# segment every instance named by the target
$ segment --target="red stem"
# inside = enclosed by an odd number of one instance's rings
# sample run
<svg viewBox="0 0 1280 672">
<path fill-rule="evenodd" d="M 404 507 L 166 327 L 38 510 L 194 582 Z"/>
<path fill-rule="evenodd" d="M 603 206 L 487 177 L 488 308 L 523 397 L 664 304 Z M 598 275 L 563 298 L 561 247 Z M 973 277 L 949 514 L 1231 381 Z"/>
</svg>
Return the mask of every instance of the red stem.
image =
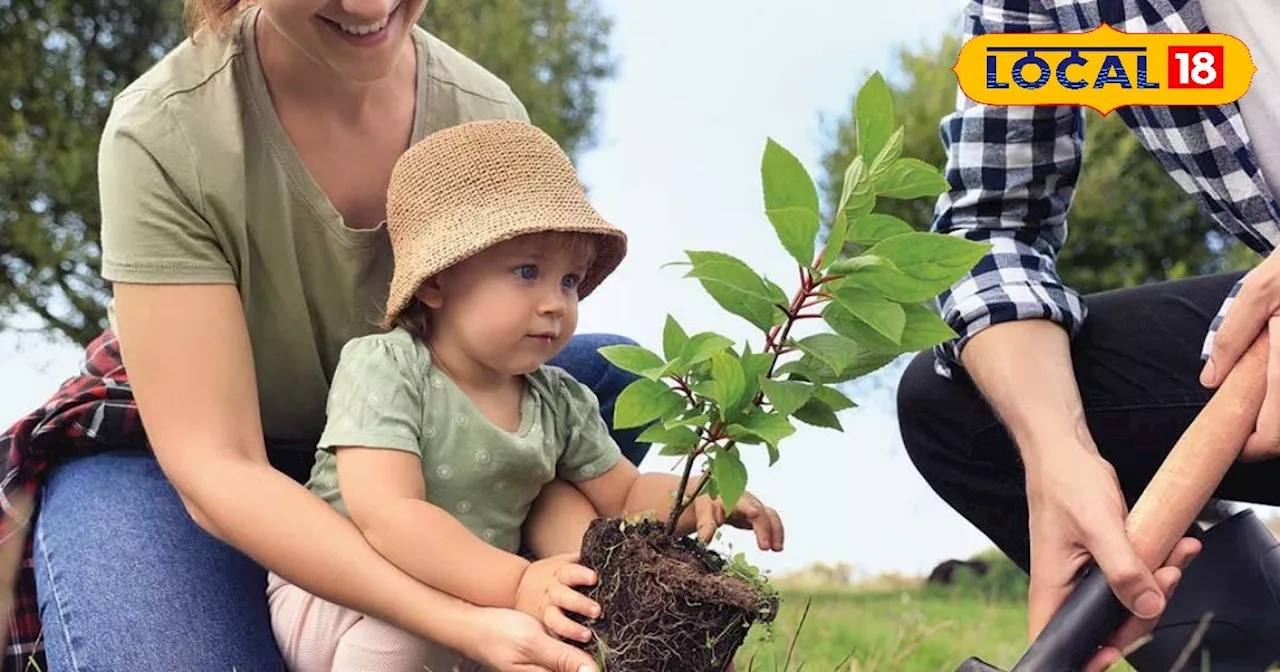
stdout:
<svg viewBox="0 0 1280 672">
<path fill-rule="evenodd" d="M 826 277 L 815 282 L 806 267 L 799 265 L 800 286 L 791 300 L 786 313 L 787 317 L 783 324 L 775 326 L 768 331 L 765 338 L 764 352 L 771 352 L 773 357 L 766 376 L 772 378 L 780 355 L 795 349 L 786 345 L 792 326 L 797 320 L 819 318 L 820 314 L 800 313 L 804 308 L 813 307 L 806 303 L 815 296 L 815 289 L 831 279 Z M 710 431 L 710 436 L 704 436 L 702 442 L 687 457 L 677 492 L 677 500 L 671 511 L 666 527 L 667 536 L 674 536 L 677 521 L 700 492 L 706 480 L 705 475 L 693 497 L 685 497 L 693 464 L 697 456 L 704 453 L 706 449 L 725 437 L 723 424 L 718 420 Z M 677 378 L 678 385 L 692 401 L 693 397 L 685 380 Z M 757 392 L 751 403 L 756 406 L 762 402 L 764 395 L 762 390 Z"/>
</svg>

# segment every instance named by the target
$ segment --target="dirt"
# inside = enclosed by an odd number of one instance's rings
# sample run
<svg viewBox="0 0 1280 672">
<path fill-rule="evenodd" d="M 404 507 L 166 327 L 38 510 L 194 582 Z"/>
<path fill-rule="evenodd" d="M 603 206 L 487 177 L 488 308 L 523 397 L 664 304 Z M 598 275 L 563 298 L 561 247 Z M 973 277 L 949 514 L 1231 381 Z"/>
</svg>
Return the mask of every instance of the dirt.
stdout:
<svg viewBox="0 0 1280 672">
<path fill-rule="evenodd" d="M 661 522 L 651 521 L 624 524 L 620 519 L 600 519 L 593 522 L 584 536 L 580 563 L 598 572 L 599 582 L 584 592 L 602 606 L 601 618 L 582 621 L 595 633 L 591 642 L 578 645 L 592 654 L 606 672 L 722 672 L 729 664 L 753 624 L 771 622 L 778 612 L 777 595 L 742 576 L 724 572 L 725 560 L 690 537 L 668 538 Z"/>
</svg>

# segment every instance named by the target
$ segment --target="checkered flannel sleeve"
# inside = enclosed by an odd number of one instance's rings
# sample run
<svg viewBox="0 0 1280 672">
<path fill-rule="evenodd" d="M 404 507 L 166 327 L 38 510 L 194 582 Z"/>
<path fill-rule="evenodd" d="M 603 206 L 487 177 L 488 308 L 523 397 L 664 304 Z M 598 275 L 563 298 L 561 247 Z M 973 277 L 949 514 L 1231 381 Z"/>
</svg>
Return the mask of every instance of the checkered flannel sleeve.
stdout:
<svg viewBox="0 0 1280 672">
<path fill-rule="evenodd" d="M 942 120 L 941 134 L 947 154 L 944 172 L 948 187 L 938 201 L 932 230 L 989 244 L 991 249 L 972 271 L 937 297 L 942 316 L 959 336 L 935 349 L 938 372 L 946 375 L 959 364 L 958 354 L 973 336 L 991 325 L 1014 320 L 1041 318 L 1056 322 L 1075 335 L 1087 314 L 1080 295 L 1061 281 L 1054 264 L 1067 234 L 1066 216 L 1079 174 L 1084 136 L 1084 116 L 1078 107 L 1005 107 L 976 104 L 957 89 L 957 109 Z M 974 0 L 966 8 L 964 40 L 987 33 L 1045 32 L 1056 28 L 1029 0 Z"/>
</svg>

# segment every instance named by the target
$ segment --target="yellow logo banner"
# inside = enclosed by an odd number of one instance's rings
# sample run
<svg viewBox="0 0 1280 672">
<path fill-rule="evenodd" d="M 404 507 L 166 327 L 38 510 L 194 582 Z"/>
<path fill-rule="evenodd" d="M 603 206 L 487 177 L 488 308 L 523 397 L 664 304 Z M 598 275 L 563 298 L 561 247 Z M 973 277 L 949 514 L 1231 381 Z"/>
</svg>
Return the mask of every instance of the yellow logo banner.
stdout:
<svg viewBox="0 0 1280 672">
<path fill-rule="evenodd" d="M 1040 33 L 990 34 L 974 37 L 963 45 L 953 70 L 963 93 L 976 102 L 991 105 L 1076 105 L 1090 107 L 1105 115 L 1120 107 L 1132 105 L 1218 105 L 1234 102 L 1245 94 L 1257 69 L 1246 46 L 1238 38 L 1222 33 L 1189 34 L 1183 33 L 1125 34 L 1105 25 L 1085 33 Z"/>
</svg>

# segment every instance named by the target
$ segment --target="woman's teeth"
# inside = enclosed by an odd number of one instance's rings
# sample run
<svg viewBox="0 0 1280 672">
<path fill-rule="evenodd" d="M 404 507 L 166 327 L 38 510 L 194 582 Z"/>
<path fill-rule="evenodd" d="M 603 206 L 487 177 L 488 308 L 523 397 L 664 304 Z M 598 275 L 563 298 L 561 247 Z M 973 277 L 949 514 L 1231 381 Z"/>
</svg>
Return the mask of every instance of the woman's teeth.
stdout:
<svg viewBox="0 0 1280 672">
<path fill-rule="evenodd" d="M 378 32 L 387 25 L 390 16 L 384 18 L 380 21 L 372 24 L 362 25 L 339 24 L 340 28 L 345 32 L 355 35 L 360 36 Z"/>
</svg>

